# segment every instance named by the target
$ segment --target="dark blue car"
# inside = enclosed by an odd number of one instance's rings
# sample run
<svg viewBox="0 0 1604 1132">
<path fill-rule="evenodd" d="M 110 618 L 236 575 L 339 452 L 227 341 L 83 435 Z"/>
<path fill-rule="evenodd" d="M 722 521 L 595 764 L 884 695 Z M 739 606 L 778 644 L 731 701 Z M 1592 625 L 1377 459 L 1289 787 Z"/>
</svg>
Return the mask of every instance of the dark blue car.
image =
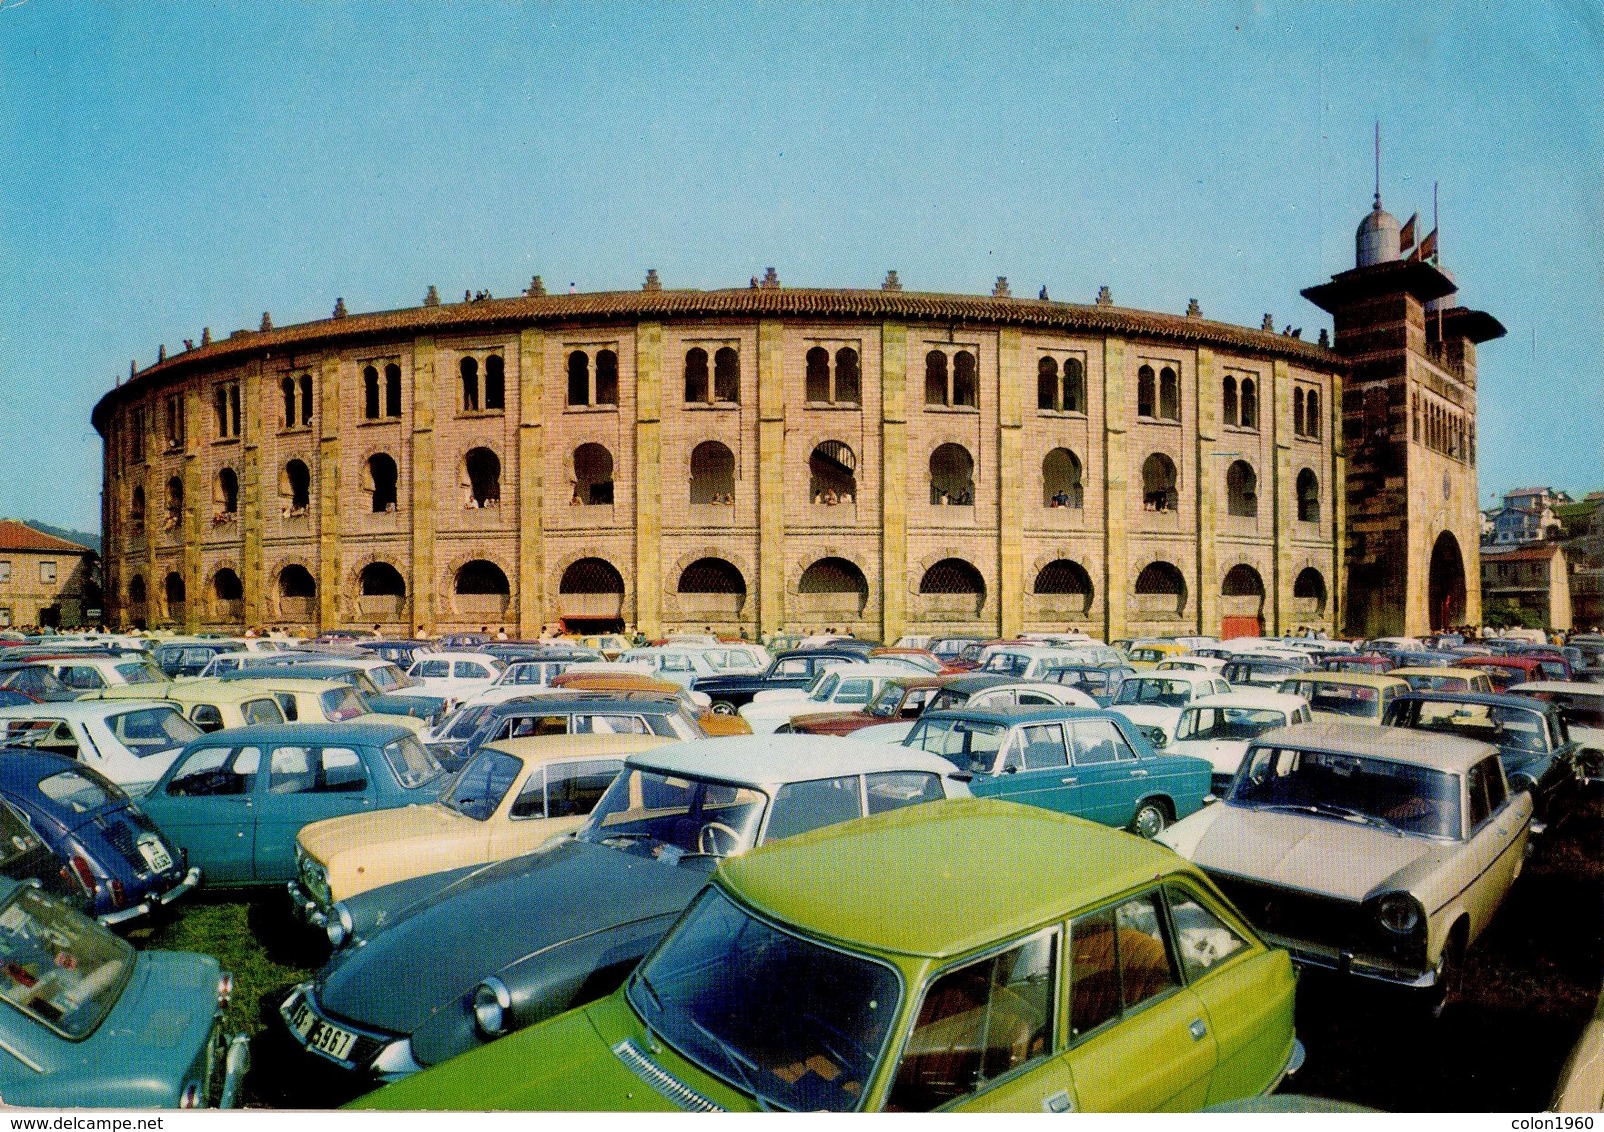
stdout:
<svg viewBox="0 0 1604 1132">
<path fill-rule="evenodd" d="M 83 895 L 86 912 L 108 925 L 133 921 L 178 898 L 199 883 L 200 869 L 188 867 L 186 854 L 163 834 L 136 803 L 97 771 L 62 755 L 30 749 L 0 748 L 0 795 L 15 807 L 62 862 L 63 878 Z"/>
<path fill-rule="evenodd" d="M 712 710 L 718 714 L 733 715 L 738 713 L 739 708 L 751 702 L 759 691 L 778 689 L 806 689 L 824 668 L 839 664 L 866 661 L 866 651 L 857 648 L 832 646 L 827 648 L 799 649 L 779 653 L 762 673 L 736 673 L 694 678 L 691 685 L 692 690 L 705 693 L 710 697 Z"/>
</svg>

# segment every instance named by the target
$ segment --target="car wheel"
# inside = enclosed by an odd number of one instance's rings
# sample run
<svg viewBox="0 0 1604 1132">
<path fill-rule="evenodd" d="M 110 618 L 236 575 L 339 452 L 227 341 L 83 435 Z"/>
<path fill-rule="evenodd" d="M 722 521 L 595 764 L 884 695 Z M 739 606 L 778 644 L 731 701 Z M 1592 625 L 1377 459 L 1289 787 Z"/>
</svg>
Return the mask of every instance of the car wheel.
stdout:
<svg viewBox="0 0 1604 1132">
<path fill-rule="evenodd" d="M 1462 981 L 1464 944 L 1457 934 L 1449 942 L 1444 952 L 1436 985 L 1432 988 L 1428 1011 L 1432 1019 L 1440 1019 L 1451 1001 L 1459 997 Z"/>
<path fill-rule="evenodd" d="M 738 714 L 736 707 L 727 701 L 715 701 L 710 705 L 710 710 L 715 714 L 726 716 L 733 716 Z"/>
<path fill-rule="evenodd" d="M 1152 839 L 1164 830 L 1168 824 L 1168 815 L 1164 806 L 1159 802 L 1150 800 L 1140 804 L 1135 813 L 1129 827 L 1131 832 L 1146 839 Z"/>
</svg>

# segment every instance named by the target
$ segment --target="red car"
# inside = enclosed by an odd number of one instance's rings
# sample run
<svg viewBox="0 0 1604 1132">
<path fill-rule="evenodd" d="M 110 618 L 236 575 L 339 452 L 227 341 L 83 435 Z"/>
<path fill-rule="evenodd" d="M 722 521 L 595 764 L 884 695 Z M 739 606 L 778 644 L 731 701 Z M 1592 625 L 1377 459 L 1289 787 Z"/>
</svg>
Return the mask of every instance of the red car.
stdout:
<svg viewBox="0 0 1604 1132">
<path fill-rule="evenodd" d="M 794 719 L 789 727 L 793 733 L 804 734 L 842 736 L 848 735 L 864 727 L 917 718 L 941 688 L 951 683 L 959 676 L 968 674 L 959 673 L 951 675 L 913 676 L 892 680 L 885 684 L 875 698 L 861 711 L 811 714 Z"/>
<path fill-rule="evenodd" d="M 1491 679 L 1496 691 L 1501 693 L 1516 684 L 1552 678 L 1546 675 L 1543 658 L 1519 654 L 1519 656 L 1482 656 L 1468 657 L 1460 662 L 1460 666 L 1484 669 Z"/>
</svg>

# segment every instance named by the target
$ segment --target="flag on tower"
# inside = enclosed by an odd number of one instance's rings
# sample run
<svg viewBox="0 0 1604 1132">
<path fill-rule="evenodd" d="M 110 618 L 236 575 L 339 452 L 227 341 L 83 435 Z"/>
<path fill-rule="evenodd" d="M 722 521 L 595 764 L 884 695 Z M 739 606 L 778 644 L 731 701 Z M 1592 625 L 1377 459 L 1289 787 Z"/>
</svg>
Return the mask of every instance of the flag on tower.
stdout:
<svg viewBox="0 0 1604 1132">
<path fill-rule="evenodd" d="M 1419 244 L 1418 256 L 1422 261 L 1437 256 L 1438 231 L 1435 227 Z"/>
<path fill-rule="evenodd" d="M 1407 252 L 1414 246 L 1416 237 L 1415 233 L 1418 213 L 1412 215 L 1400 230 L 1400 254 Z"/>
</svg>

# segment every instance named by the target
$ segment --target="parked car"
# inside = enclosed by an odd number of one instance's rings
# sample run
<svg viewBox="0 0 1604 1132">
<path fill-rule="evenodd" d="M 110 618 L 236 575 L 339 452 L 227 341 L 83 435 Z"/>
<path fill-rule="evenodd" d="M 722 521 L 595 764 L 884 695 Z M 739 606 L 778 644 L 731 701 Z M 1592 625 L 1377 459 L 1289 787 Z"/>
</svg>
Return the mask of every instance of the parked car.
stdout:
<svg viewBox="0 0 1604 1132">
<path fill-rule="evenodd" d="M 249 681 L 265 676 L 275 677 L 292 676 L 304 679 L 334 680 L 349 684 L 361 693 L 369 710 L 377 714 L 414 716 L 433 726 L 460 702 L 460 697 L 435 694 L 415 684 L 393 664 L 376 657 L 367 660 L 326 656 L 308 653 L 292 662 L 259 664 L 242 668 L 221 678 L 227 681 Z"/>
<path fill-rule="evenodd" d="M 360 894 L 335 909 L 342 946 L 315 979 L 296 988 L 279 1011 L 297 1042 L 320 1057 L 368 1079 L 400 1077 L 612 991 L 681 913 L 719 861 L 761 845 L 862 815 L 968 793 L 950 763 L 918 752 L 845 740 L 781 736 L 714 739 L 635 753 L 577 834 L 534 854 L 487 866 L 424 877 Z"/>
<path fill-rule="evenodd" d="M 494 685 L 505 667 L 500 660 L 489 654 L 478 652 L 439 652 L 418 657 L 407 671 L 408 678 L 427 693 L 460 702 L 468 699 Z"/>
<path fill-rule="evenodd" d="M 863 663 L 865 659 L 861 651 L 836 647 L 832 648 L 798 649 L 780 652 L 763 672 L 755 674 L 731 673 L 702 677 L 693 680 L 691 687 L 710 696 L 713 711 L 723 714 L 735 714 L 760 691 L 785 688 L 807 689 L 824 669 L 845 664 Z"/>
<path fill-rule="evenodd" d="M 434 647 L 433 642 L 414 639 L 396 639 L 392 640 L 360 640 L 353 642 L 356 646 L 383 658 L 404 671 L 410 667 L 416 659 L 433 651 Z"/>
<path fill-rule="evenodd" d="M 862 708 L 868 704 L 885 684 L 908 674 L 907 667 L 880 661 L 851 665 L 847 671 L 824 670 L 805 693 L 798 689 L 780 689 L 761 692 L 739 710 L 740 717 L 751 727 L 754 734 L 769 734 L 781 729 L 789 730 L 791 720 L 812 714 Z"/>
<path fill-rule="evenodd" d="M 296 876 L 295 837 L 307 823 L 348 813 L 435 801 L 445 780 L 441 767 L 409 730 L 398 726 L 296 723 L 270 727 L 245 727 L 205 736 L 189 744 L 142 803 L 152 819 L 204 869 L 207 886 L 285 885 Z"/>
<path fill-rule="evenodd" d="M 69 654 L 33 658 L 33 662 L 44 666 L 68 688 L 80 692 L 121 684 L 164 684 L 168 679 L 161 669 L 150 660 L 140 656 Z"/>
<path fill-rule="evenodd" d="M 1385 674 L 1405 681 L 1413 691 L 1435 692 L 1439 691 L 1489 693 L 1494 691 L 1491 680 L 1486 673 L 1475 669 L 1455 666 L 1405 666 L 1390 670 Z"/>
<path fill-rule="evenodd" d="M 1255 740 L 1226 799 L 1164 833 L 1160 840 L 1199 865 L 1266 938 L 1288 949 L 1299 964 L 1419 991 L 1434 1010 L 1440 1010 L 1458 977 L 1466 951 L 1493 917 L 1523 865 L 1532 811 L 1530 794 L 1509 791 L 1496 747 L 1462 737 L 1352 724 L 1316 722 L 1268 732 Z"/>
<path fill-rule="evenodd" d="M 917 718 L 942 688 L 955 680 L 956 676 L 903 676 L 887 681 L 863 709 L 815 713 L 793 719 L 789 728 L 792 733 L 818 735 L 849 735 L 866 728 L 889 723 L 912 721 Z"/>
<path fill-rule="evenodd" d="M 622 768 L 625 755 L 671 742 L 656 735 L 563 735 L 507 740 L 486 746 L 445 785 L 437 801 L 421 805 L 353 813 L 307 824 L 296 838 L 296 878 L 287 885 L 292 905 L 313 926 L 324 927 L 335 904 L 366 891 L 419 876 L 511 858 L 541 848 L 550 838 L 578 827 Z"/>
<path fill-rule="evenodd" d="M 1071 708 L 1014 709 L 1007 711 L 968 707 L 951 711 L 927 712 L 914 726 L 904 745 L 949 759 L 971 777 L 970 790 L 978 797 L 996 797 L 1051 809 L 1131 831 L 1150 839 L 1172 822 L 1198 811 L 1210 793 L 1211 766 L 1206 760 L 1185 756 L 1156 755 L 1134 724 L 1112 712 Z"/>
<path fill-rule="evenodd" d="M 1212 673 L 1222 673 L 1227 663 L 1225 658 L 1206 656 L 1193 653 L 1169 658 L 1158 662 L 1154 667 L 1153 671 L 1161 672 L 1174 670 L 1187 671 L 1196 671 Z"/>
<path fill-rule="evenodd" d="M 1515 684 L 1555 678 L 1568 680 L 1568 676 L 1552 677 L 1545 669 L 1543 661 L 1535 657 L 1511 655 L 1497 656 L 1477 656 L 1460 658 L 1458 664 L 1463 667 L 1474 668 L 1484 671 L 1492 681 L 1495 691 L 1502 692 Z"/>
<path fill-rule="evenodd" d="M 45 751 L 11 748 L 0 751 L 0 796 L 25 817 L 32 829 L 63 863 L 64 878 L 82 895 L 84 911 L 107 925 L 123 924 L 144 918 L 188 893 L 201 881 L 201 871 L 187 862 L 183 849 L 116 785 L 89 767 L 64 756 Z"/>
<path fill-rule="evenodd" d="M 653 734 L 686 741 L 707 736 L 678 694 L 590 691 L 575 693 L 561 690 L 512 699 L 493 706 L 458 755 L 459 764 L 489 742 L 550 734 Z"/>
<path fill-rule="evenodd" d="M 1575 769 L 1580 745 L 1570 737 L 1557 707 L 1522 697 L 1471 693 L 1417 692 L 1397 697 L 1389 707 L 1383 722 L 1388 726 L 1458 735 L 1494 745 L 1498 750 L 1510 790 L 1529 792 L 1533 798 L 1533 833 L 1541 833 L 1544 826 L 1558 820 L 1574 803 L 1579 786 Z"/>
<path fill-rule="evenodd" d="M 1189 755 L 1207 760 L 1213 768 L 1212 789 L 1216 795 L 1223 796 L 1228 789 L 1252 740 L 1269 730 L 1312 721 L 1309 707 L 1302 698 L 1273 691 L 1240 689 L 1229 693 L 1199 698 L 1183 710 L 1172 740 L 1162 753 Z"/>
<path fill-rule="evenodd" d="M 1099 664 L 1073 664 L 1056 666 L 1045 671 L 1040 678 L 1044 681 L 1064 684 L 1088 694 L 1101 708 L 1110 706 L 1118 694 L 1119 689 L 1125 679 L 1136 674 L 1136 669 L 1126 664 L 1103 663 Z"/>
<path fill-rule="evenodd" d="M 1379 726 L 1387 708 L 1396 697 L 1411 690 L 1406 682 L 1393 676 L 1342 672 L 1310 672 L 1282 682 L 1278 691 L 1303 697 L 1308 703 L 1315 721 L 1360 723 Z"/>
<path fill-rule="evenodd" d="M 1007 709 L 1016 705 L 1022 707 L 1066 706 L 1096 709 L 1100 706 L 1090 695 L 1070 685 L 1044 680 L 1011 681 L 975 692 L 966 703 L 966 707 Z"/>
<path fill-rule="evenodd" d="M 725 715 L 712 711 L 709 699 L 704 693 L 693 691 L 659 678 L 628 673 L 613 673 L 580 668 L 563 673 L 553 680 L 553 689 L 578 693 L 591 692 L 646 693 L 660 697 L 667 695 L 677 697 L 688 713 L 694 716 L 707 736 L 751 734 L 751 727 L 737 715 Z"/>
<path fill-rule="evenodd" d="M 1578 742 L 1577 771 L 1584 782 L 1591 783 L 1604 779 L 1604 685 L 1574 681 L 1537 681 L 1511 686 L 1509 693 L 1552 703 L 1557 707 L 1569 733 Z"/>
<path fill-rule="evenodd" d="M 283 712 L 271 693 L 248 685 L 209 679 L 197 679 L 160 685 L 120 685 L 85 694 L 79 702 L 146 701 L 158 700 L 174 704 L 182 714 L 202 732 L 213 732 L 228 728 L 285 722 Z"/>
<path fill-rule="evenodd" d="M 1193 1109 L 1270 1091 L 1303 1060 L 1293 1027 L 1295 979 L 1287 954 L 1266 945 L 1199 872 L 1171 853 L 1061 815 L 990 801 L 943 802 L 830 827 L 729 862 L 655 951 L 614 995 L 370 1095 L 358 1108 L 579 1110 L 1120 1112 Z M 978 847 L 1007 866 L 978 879 L 952 862 L 971 858 Z"/>
<path fill-rule="evenodd" d="M 1229 693 L 1231 686 L 1223 676 L 1202 672 L 1171 671 L 1160 674 L 1154 671 L 1140 671 L 1122 682 L 1118 693 L 1109 709 L 1120 714 L 1140 728 L 1150 744 L 1159 750 L 1170 743 L 1183 709 L 1198 698 Z"/>
<path fill-rule="evenodd" d="M 1092 662 L 1103 659 L 1087 649 L 1053 647 L 1034 643 L 989 645 L 983 652 L 977 671 L 988 674 L 1003 675 L 1015 680 L 1039 680 L 1050 670 L 1083 661 Z"/>
<path fill-rule="evenodd" d="M 1361 653 L 1324 657 L 1317 666 L 1320 671 L 1365 673 L 1380 675 L 1388 673 L 1396 664 L 1391 656 L 1377 653 Z"/>
<path fill-rule="evenodd" d="M 320 679 L 301 676 L 302 668 L 281 669 L 285 676 L 252 675 L 240 684 L 270 694 L 278 704 L 286 722 L 360 723 L 404 727 L 421 736 L 427 731 L 427 722 L 413 715 L 383 713 L 372 710 L 368 699 L 353 685 L 337 679 Z"/>
<path fill-rule="evenodd" d="M 56 702 L 69 701 L 78 697 L 80 691 L 67 687 L 46 665 L 30 662 L 0 661 L 0 689 L 22 694 L 37 702 Z"/>
<path fill-rule="evenodd" d="M 171 641 L 156 645 L 152 650 L 152 660 L 169 679 L 199 675 L 216 654 L 235 651 L 241 648 L 240 643 L 232 640 L 191 640 Z"/>
<path fill-rule="evenodd" d="M 1192 651 L 1191 646 L 1172 640 L 1141 640 L 1132 643 L 1125 651 L 1127 659 L 1138 671 L 1155 667 L 1160 661 L 1174 657 L 1184 655 Z"/>
<path fill-rule="evenodd" d="M 61 1108 L 164 1108 L 235 1107 L 249 1062 L 248 1036 L 225 1033 L 223 1015 L 232 991 L 232 979 L 211 956 L 171 951 L 136 952 L 128 943 L 59 900 L 26 883 L 0 879 L 0 998 L 11 1008 L 0 1013 L 0 1092 L 8 1106 Z"/>
<path fill-rule="evenodd" d="M 1261 688 L 1275 690 L 1284 679 L 1295 677 L 1312 668 L 1312 662 L 1307 658 L 1254 655 L 1235 655 L 1224 664 L 1220 674 L 1235 689 Z"/>
<path fill-rule="evenodd" d="M 185 745 L 202 733 L 170 703 L 155 701 L 82 701 L 0 708 L 0 746 L 28 748 L 53 752 L 88 764 L 135 798 L 147 792 Z"/>
</svg>

